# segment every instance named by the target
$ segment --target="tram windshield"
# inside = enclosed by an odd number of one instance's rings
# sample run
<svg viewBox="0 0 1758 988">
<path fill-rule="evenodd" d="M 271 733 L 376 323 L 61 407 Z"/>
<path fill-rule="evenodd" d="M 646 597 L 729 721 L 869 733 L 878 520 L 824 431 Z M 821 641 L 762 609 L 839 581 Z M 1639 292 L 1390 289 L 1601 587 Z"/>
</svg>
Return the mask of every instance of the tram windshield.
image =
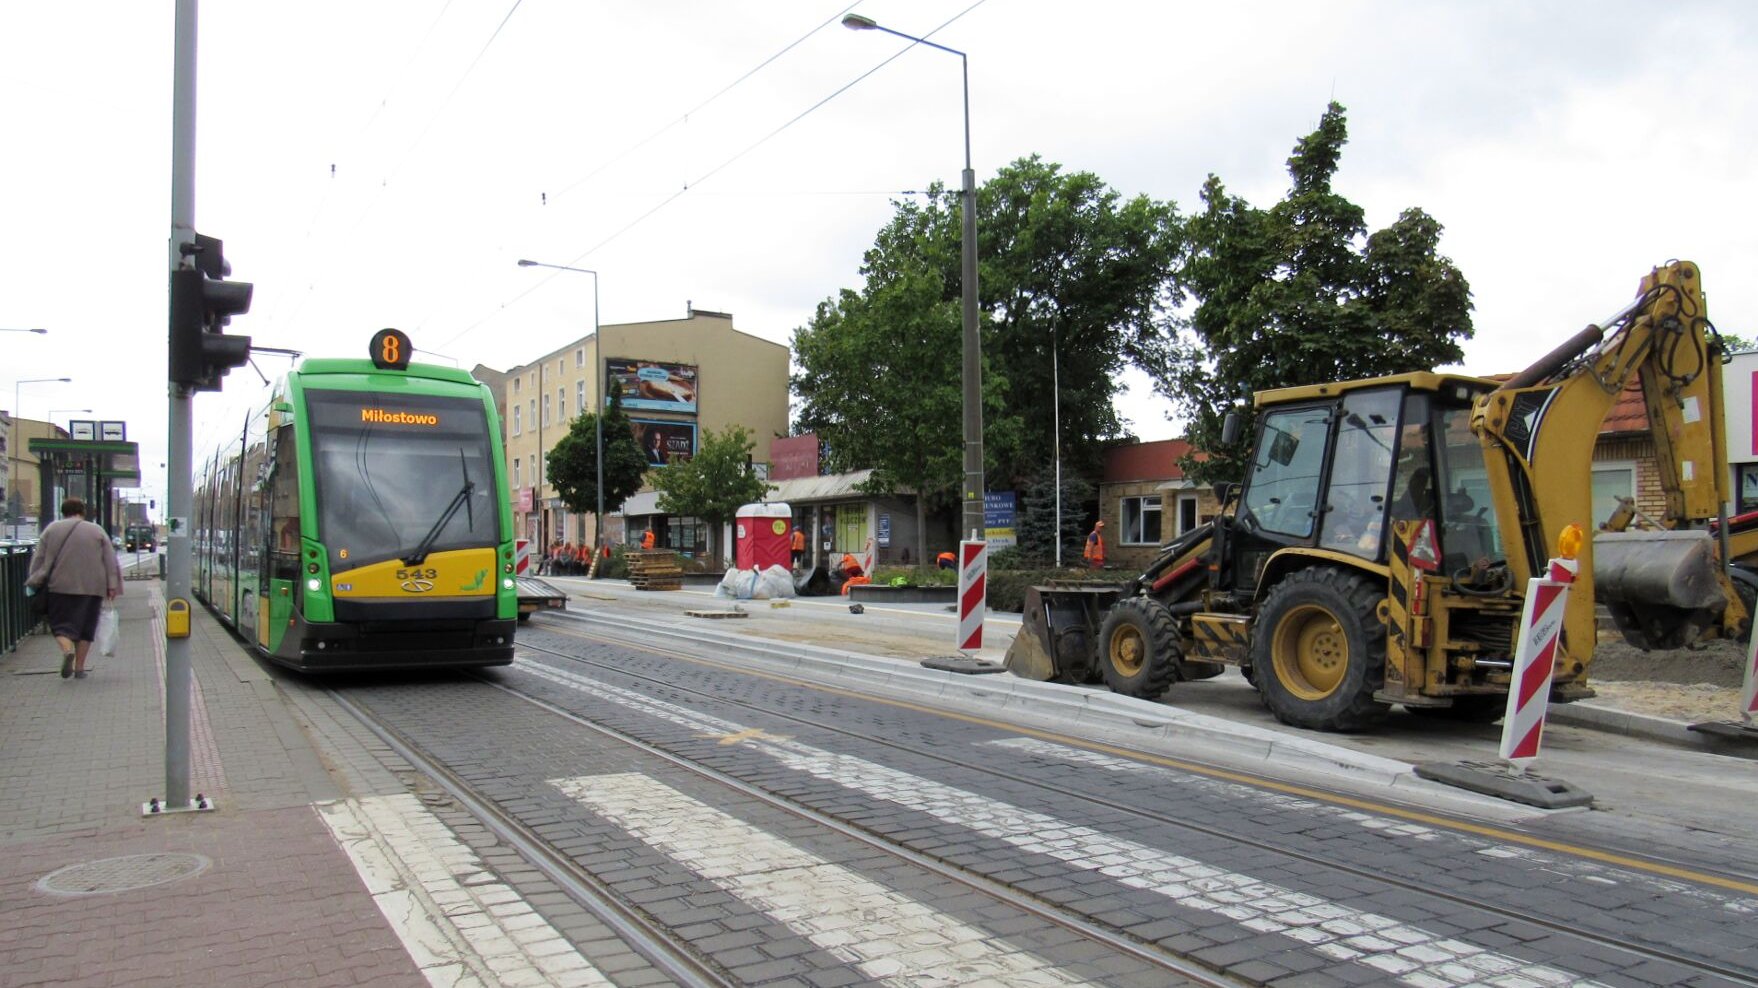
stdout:
<svg viewBox="0 0 1758 988">
<path fill-rule="evenodd" d="M 491 444 L 483 405 L 478 400 L 375 392 L 311 390 L 307 391 L 320 537 L 328 549 L 331 572 L 340 572 L 376 562 L 453 549 L 495 545 L 499 522 Z"/>
</svg>

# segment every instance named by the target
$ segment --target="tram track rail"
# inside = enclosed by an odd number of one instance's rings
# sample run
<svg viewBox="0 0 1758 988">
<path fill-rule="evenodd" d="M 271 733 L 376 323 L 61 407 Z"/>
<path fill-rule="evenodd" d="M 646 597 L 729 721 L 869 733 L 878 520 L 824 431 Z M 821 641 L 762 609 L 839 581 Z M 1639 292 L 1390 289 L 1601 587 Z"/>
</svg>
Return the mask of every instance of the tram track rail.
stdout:
<svg viewBox="0 0 1758 988">
<path fill-rule="evenodd" d="M 1355 878 L 1522 923 L 1624 955 L 1676 965 L 1737 984 L 1758 987 L 1758 978 L 1753 972 L 1562 922 L 1541 913 L 1484 901 L 1286 845 L 1254 838 L 1237 830 L 1209 826 L 1007 771 L 992 764 L 971 764 L 889 738 L 855 731 L 843 726 L 682 685 L 676 680 L 644 675 L 619 666 L 532 644 L 527 638 L 519 643 L 519 648 L 664 689 L 759 714 L 872 746 L 1032 787 L 1198 835 L 1220 839 Z M 725 667 L 722 663 L 629 637 L 589 629 L 550 627 L 543 629 L 555 634 Z M 797 677 L 763 673 L 766 677 L 815 685 Z M 853 692 L 845 684 L 833 688 L 844 693 Z"/>
<path fill-rule="evenodd" d="M 543 873 L 581 907 L 601 921 L 652 964 L 680 984 L 690 986 L 728 986 L 738 984 L 689 944 L 629 904 L 609 887 L 427 753 L 419 745 L 354 699 L 331 689 L 330 696 L 392 750 Z M 1234 978 L 1119 933 L 996 882 L 905 847 L 612 728 L 597 724 L 557 705 L 498 682 L 476 677 L 480 683 L 597 735 L 798 820 L 805 821 L 869 849 L 967 889 L 1179 979 L 1176 983 L 1212 988 L 1241 988 L 1254 982 Z"/>
</svg>

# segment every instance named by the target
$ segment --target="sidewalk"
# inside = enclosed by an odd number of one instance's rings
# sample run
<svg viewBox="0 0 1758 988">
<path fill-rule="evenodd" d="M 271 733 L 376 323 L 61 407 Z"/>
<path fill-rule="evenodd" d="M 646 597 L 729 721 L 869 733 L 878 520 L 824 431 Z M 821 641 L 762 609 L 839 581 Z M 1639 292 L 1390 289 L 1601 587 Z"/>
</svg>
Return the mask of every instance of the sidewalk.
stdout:
<svg viewBox="0 0 1758 988">
<path fill-rule="evenodd" d="M 92 653 L 87 679 L 61 679 L 59 647 L 45 634 L 27 637 L 14 652 L 0 654 L 0 793 L 0 973 L 6 985 L 427 985 L 313 804 L 343 796 L 274 684 L 206 612 L 196 607 L 191 651 L 196 690 L 191 712 L 191 790 L 216 801 L 216 811 L 142 818 L 140 805 L 165 793 L 163 689 L 162 583 L 130 580 L 120 603 L 121 642 L 113 658 Z"/>
</svg>

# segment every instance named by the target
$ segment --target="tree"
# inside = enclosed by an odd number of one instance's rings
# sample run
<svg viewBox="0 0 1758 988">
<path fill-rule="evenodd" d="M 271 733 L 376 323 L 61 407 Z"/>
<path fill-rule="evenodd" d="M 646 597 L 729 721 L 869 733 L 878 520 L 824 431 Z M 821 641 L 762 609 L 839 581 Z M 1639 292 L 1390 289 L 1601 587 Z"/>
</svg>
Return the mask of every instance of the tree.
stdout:
<svg viewBox="0 0 1758 988">
<path fill-rule="evenodd" d="M 1124 367 L 1132 364 L 1157 373 L 1166 365 L 1168 340 L 1163 315 L 1168 279 L 1181 242 L 1175 206 L 1139 197 L 1126 201 L 1090 173 L 1068 173 L 1035 157 L 1015 161 L 979 190 L 985 469 L 991 488 L 1004 489 L 1047 470 L 1057 448 L 1052 423 L 1059 395 L 1064 473 L 1092 473 L 1098 468 L 1100 442 L 1122 431 L 1111 405 Z M 962 470 L 962 357 L 960 196 L 935 184 L 924 203 L 896 203 L 895 214 L 863 258 L 864 287 L 821 302 L 810 325 L 797 330 L 792 343 L 800 370 L 790 382 L 801 400 L 797 427 L 817 432 L 830 448 L 832 469 L 873 468 L 870 492 L 913 491 L 918 494 L 918 532 L 929 507 L 958 501 Z M 1061 387 L 1052 393 L 1052 344 L 1056 347 Z M 918 558 L 931 558 L 924 543 L 917 542 Z"/>
<path fill-rule="evenodd" d="M 1021 500 L 1015 526 L 1021 558 L 1046 566 L 1055 564 L 1057 538 L 1056 485 L 1053 472 L 1046 472 L 1028 486 Z M 1062 478 L 1061 505 L 1061 529 L 1062 557 L 1064 565 L 1077 565 L 1085 535 L 1090 528 L 1090 507 L 1096 499 L 1096 488 L 1082 477 L 1066 475 Z"/>
<path fill-rule="evenodd" d="M 723 551 L 716 533 L 746 504 L 760 500 L 769 486 L 749 468 L 754 444 L 748 430 L 739 425 L 730 425 L 719 433 L 704 431 L 696 454 L 689 460 L 671 464 L 653 472 L 653 485 L 659 493 L 658 508 L 665 513 L 701 517 L 708 525 L 711 556 L 717 565 L 723 561 Z"/>
<path fill-rule="evenodd" d="M 1299 140 L 1287 164 L 1292 183 L 1288 196 L 1266 212 L 1227 192 L 1218 176 L 1210 175 L 1201 194 L 1205 209 L 1186 224 L 1190 255 L 1176 279 L 1196 305 L 1183 326 L 1185 342 L 1158 387 L 1190 421 L 1189 440 L 1211 458 L 1183 464 L 1191 477 L 1208 481 L 1240 478 L 1245 450 L 1220 445 L 1220 425 L 1228 409 L 1249 412 L 1246 396 L 1252 391 L 1430 369 L 1462 359 L 1461 341 L 1472 336 L 1470 291 L 1463 274 L 1437 251 L 1442 225 L 1418 208 L 1407 208 L 1391 226 L 1368 234 L 1363 211 L 1331 188 L 1347 133 L 1344 107 L 1332 102 L 1314 132 Z"/>
<path fill-rule="evenodd" d="M 560 498 L 570 511 L 580 514 L 597 511 L 598 474 L 597 469 L 597 412 L 589 412 L 574 417 L 568 431 L 547 454 L 546 463 L 549 480 L 556 488 Z M 613 381 L 609 394 L 610 404 L 604 415 L 603 440 L 605 450 L 604 507 L 607 513 L 618 510 L 627 498 L 641 488 L 647 467 L 645 458 L 622 406 L 621 384 Z"/>
</svg>

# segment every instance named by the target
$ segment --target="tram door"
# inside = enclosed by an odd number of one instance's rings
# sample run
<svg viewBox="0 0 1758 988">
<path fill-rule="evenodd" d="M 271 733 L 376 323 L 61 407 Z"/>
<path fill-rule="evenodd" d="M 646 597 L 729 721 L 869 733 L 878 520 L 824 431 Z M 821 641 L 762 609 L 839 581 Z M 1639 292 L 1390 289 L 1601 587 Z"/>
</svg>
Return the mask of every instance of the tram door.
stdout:
<svg viewBox="0 0 1758 988">
<path fill-rule="evenodd" d="M 268 482 L 264 485 L 262 586 L 260 610 L 262 620 L 258 632 L 259 645 L 271 651 L 277 650 L 294 614 L 294 592 L 299 576 L 301 541 L 299 509 L 299 474 L 297 465 L 295 432 L 291 425 L 283 425 L 275 431 L 268 468 Z"/>
</svg>

